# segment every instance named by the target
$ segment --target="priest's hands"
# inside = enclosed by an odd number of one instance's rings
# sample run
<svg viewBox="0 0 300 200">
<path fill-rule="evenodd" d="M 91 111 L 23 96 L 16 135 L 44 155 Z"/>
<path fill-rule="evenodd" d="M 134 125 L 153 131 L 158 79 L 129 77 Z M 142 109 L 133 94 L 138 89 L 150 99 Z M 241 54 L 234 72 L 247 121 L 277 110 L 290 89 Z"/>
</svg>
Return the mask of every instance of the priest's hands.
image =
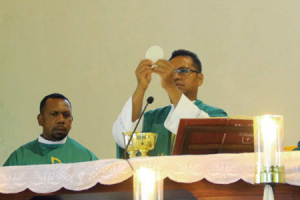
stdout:
<svg viewBox="0 0 300 200">
<path fill-rule="evenodd" d="M 161 85 L 164 89 L 168 91 L 168 90 L 176 88 L 174 80 L 174 67 L 170 62 L 166 60 L 161 59 L 154 63 L 158 66 L 153 68 L 153 72 L 157 74 L 161 77 Z"/>
<path fill-rule="evenodd" d="M 174 67 L 169 61 L 160 59 L 155 64 L 158 66 L 154 68 L 153 67 L 153 72 L 157 74 L 161 77 L 161 85 L 166 91 L 167 92 L 170 99 L 171 103 L 173 103 L 175 107 L 176 107 L 181 97 L 182 93 L 176 86 L 175 84 L 174 77 Z"/>
<path fill-rule="evenodd" d="M 161 85 L 167 92 L 170 99 L 172 103 L 176 106 L 179 101 L 182 94 L 181 91 L 179 91 L 174 82 L 174 67 L 169 61 L 161 59 L 154 63 L 150 60 L 146 59 L 141 61 L 136 69 L 135 73 L 138 81 L 138 85 L 132 97 L 132 122 L 136 121 L 140 115 L 143 102 L 144 95 L 151 81 L 152 73 L 158 74 L 161 78 Z M 152 68 L 153 65 L 157 65 L 155 66 Z"/>
<path fill-rule="evenodd" d="M 152 72 L 153 73 L 158 74 L 161 78 L 161 85 L 166 91 L 175 89 L 176 88 L 174 80 L 174 67 L 169 61 L 161 59 L 154 63 L 150 60 L 149 59 L 145 59 L 141 61 L 136 69 L 135 73 L 138 81 L 137 90 L 142 91 L 146 91 L 151 81 Z M 153 64 L 155 66 L 152 68 Z"/>
<path fill-rule="evenodd" d="M 150 60 L 146 59 L 140 62 L 135 72 L 137 78 L 138 84 L 137 88 L 145 91 L 148 87 L 151 81 L 151 76 L 153 71 L 152 68 L 151 68 L 154 63 Z"/>
<path fill-rule="evenodd" d="M 132 97 L 132 122 L 134 122 L 138 119 L 140 115 L 143 102 L 143 100 L 145 92 L 149 85 L 151 81 L 151 76 L 153 72 L 152 68 L 151 68 L 154 63 L 150 60 L 146 59 L 141 61 L 136 69 L 135 73 L 137 78 L 138 84 L 136 89 Z"/>
</svg>

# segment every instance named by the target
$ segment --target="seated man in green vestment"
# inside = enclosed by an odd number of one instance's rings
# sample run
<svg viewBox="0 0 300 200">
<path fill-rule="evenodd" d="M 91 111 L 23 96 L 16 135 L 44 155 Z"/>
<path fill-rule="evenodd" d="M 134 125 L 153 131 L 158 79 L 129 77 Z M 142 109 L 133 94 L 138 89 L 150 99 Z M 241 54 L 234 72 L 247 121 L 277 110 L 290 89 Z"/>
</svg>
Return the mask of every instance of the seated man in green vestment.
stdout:
<svg viewBox="0 0 300 200">
<path fill-rule="evenodd" d="M 204 77 L 202 73 L 202 66 L 200 61 L 195 53 L 185 50 L 174 51 L 169 61 L 161 59 L 154 63 L 150 60 L 146 59 L 140 62 L 135 72 L 138 82 L 137 87 L 132 97 L 128 100 L 123 108 L 121 113 L 113 126 L 113 135 L 117 144 L 117 157 L 120 157 L 125 147 L 122 131 L 133 131 L 133 123 L 138 119 L 141 112 L 143 99 L 146 91 L 151 81 L 152 74 L 156 74 L 160 76 L 161 80 L 161 86 L 167 93 L 170 99 L 171 105 L 144 113 L 142 131 L 158 133 L 158 137 L 156 145 L 154 149 L 147 154 L 151 156 L 166 155 L 171 155 L 174 141 L 174 135 L 176 135 L 179 124 L 180 118 L 196 118 L 219 117 L 227 117 L 227 113 L 223 110 L 204 104 L 201 100 L 197 99 L 198 87 L 202 85 Z"/>
<path fill-rule="evenodd" d="M 37 118 L 39 125 L 43 127 L 43 131 L 39 138 L 20 147 L 12 153 L 4 164 L 4 166 L 25 165 L 50 164 L 63 163 L 70 163 L 90 161 L 97 160 L 97 157 L 90 151 L 74 140 L 67 136 L 70 131 L 73 119 L 72 112 L 72 107 L 70 101 L 65 96 L 55 93 L 44 97 L 40 104 L 40 113 Z"/>
</svg>

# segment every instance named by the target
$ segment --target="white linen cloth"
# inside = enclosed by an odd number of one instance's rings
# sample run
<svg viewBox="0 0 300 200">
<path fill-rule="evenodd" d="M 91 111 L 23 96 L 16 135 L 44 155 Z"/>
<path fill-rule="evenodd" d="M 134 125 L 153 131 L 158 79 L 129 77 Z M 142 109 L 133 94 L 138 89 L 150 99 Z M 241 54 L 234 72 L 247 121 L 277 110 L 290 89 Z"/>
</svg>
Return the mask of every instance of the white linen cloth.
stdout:
<svg viewBox="0 0 300 200">
<path fill-rule="evenodd" d="M 165 121 L 164 125 L 168 130 L 176 135 L 178 129 L 179 123 L 181 118 L 209 118 L 209 115 L 205 112 L 201 110 L 191 101 L 183 94 L 182 95 L 176 107 L 171 103 L 171 110 L 167 117 L 166 121 Z M 124 138 L 122 133 L 126 131 L 133 131 L 135 125 L 132 121 L 132 97 L 130 97 L 122 109 L 122 110 L 116 121 L 113 126 L 113 135 L 117 144 L 121 147 L 125 148 Z M 143 123 L 142 119 L 137 130 L 140 131 Z"/>
<path fill-rule="evenodd" d="M 49 193 L 54 192 L 63 187 L 69 190 L 79 191 L 93 187 L 97 183 L 108 185 L 119 183 L 131 177 L 133 173 L 129 165 L 125 160 L 119 159 L 111 159 L 107 160 L 103 160 L 69 164 L 40 165 L 22 166 L 0 167 L 0 193 L 19 193 L 27 188 L 36 193 Z M 201 155 L 168 156 L 152 157 L 138 157 L 129 160 L 134 169 L 145 167 L 151 168 L 160 172 L 163 178 L 168 177 L 174 181 L 178 182 L 189 183 L 199 181 L 205 178 L 209 181 L 216 184 L 228 184 L 233 183 L 241 179 L 254 185 L 255 153 L 241 153 L 239 154 L 223 154 Z M 293 152 L 284 152 L 284 158 L 286 177 L 286 183 L 293 185 L 300 186 L 300 151 Z"/>
</svg>

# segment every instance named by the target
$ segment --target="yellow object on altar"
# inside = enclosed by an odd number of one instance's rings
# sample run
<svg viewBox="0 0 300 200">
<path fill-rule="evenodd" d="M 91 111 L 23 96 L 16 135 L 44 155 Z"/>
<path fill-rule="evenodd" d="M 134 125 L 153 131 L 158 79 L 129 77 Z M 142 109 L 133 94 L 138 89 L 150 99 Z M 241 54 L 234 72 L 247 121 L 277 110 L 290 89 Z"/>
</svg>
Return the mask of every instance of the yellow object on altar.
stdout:
<svg viewBox="0 0 300 200">
<path fill-rule="evenodd" d="M 285 146 L 284 149 L 284 151 L 291 151 L 299 146 Z"/>
</svg>

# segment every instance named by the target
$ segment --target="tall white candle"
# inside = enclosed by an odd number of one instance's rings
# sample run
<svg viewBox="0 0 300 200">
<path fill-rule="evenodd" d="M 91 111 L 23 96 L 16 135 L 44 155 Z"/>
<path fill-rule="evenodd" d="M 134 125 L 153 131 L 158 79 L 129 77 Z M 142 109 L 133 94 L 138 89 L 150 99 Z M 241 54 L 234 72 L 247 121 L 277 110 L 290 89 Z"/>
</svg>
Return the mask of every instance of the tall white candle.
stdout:
<svg viewBox="0 0 300 200">
<path fill-rule="evenodd" d="M 272 117 L 268 115 L 264 116 L 263 116 L 261 120 L 261 133 L 263 138 L 263 142 L 264 150 L 263 148 L 264 154 L 264 164 L 267 169 L 267 171 L 269 171 L 271 166 L 274 166 L 275 162 L 276 162 L 275 157 L 276 157 L 275 153 L 276 149 L 276 137 L 277 125 L 274 119 L 272 119 Z"/>
</svg>

